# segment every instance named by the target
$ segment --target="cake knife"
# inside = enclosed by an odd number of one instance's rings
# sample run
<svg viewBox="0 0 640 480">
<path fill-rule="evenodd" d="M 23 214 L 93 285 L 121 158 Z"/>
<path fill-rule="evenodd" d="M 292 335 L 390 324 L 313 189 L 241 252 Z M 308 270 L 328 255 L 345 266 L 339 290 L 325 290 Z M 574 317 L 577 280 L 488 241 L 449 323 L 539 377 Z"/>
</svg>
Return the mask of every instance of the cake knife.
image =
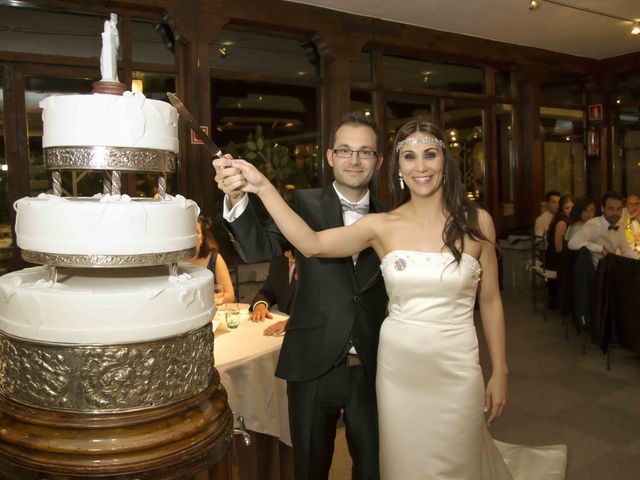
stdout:
<svg viewBox="0 0 640 480">
<path fill-rule="evenodd" d="M 170 102 L 177 110 L 180 116 L 184 119 L 187 124 L 203 142 L 206 147 L 212 152 L 215 157 L 222 157 L 223 154 L 221 150 L 205 132 L 194 118 L 189 112 L 184 105 L 176 95 L 170 92 L 166 92 Z"/>
</svg>

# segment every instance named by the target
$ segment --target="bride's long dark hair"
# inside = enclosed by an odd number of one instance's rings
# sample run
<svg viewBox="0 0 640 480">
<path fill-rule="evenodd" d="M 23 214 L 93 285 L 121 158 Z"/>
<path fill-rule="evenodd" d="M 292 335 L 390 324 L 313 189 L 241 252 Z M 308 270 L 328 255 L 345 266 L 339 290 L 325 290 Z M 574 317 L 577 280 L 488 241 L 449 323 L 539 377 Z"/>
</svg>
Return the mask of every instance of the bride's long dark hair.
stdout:
<svg viewBox="0 0 640 480">
<path fill-rule="evenodd" d="M 444 133 L 436 126 L 428 122 L 413 120 L 404 124 L 398 131 L 393 146 L 391 161 L 388 164 L 388 175 L 389 191 L 395 208 L 407 202 L 411 195 L 408 188 L 401 189 L 399 183 L 399 153 L 396 148 L 397 144 L 411 135 L 418 132 L 433 136 L 444 143 L 443 153 L 444 157 L 443 197 L 446 220 L 442 238 L 446 249 L 450 250 L 454 257 L 456 262 L 460 262 L 464 248 L 465 236 L 478 241 L 489 241 L 481 231 L 478 220 L 478 209 L 476 205 L 467 199 L 461 179 L 459 169 L 453 161 Z"/>
</svg>

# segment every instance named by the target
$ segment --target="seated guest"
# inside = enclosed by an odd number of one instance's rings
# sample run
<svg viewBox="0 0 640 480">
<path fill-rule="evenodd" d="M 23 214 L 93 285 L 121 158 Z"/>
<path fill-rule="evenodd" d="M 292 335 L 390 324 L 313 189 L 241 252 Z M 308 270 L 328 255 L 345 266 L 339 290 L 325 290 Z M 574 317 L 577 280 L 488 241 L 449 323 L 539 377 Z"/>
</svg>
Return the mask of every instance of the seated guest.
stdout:
<svg viewBox="0 0 640 480">
<path fill-rule="evenodd" d="M 576 200 L 569 216 L 569 225 L 564 239 L 568 242 L 572 238 L 574 234 L 578 232 L 586 222 L 595 216 L 595 202 L 587 197 L 583 197 Z"/>
<path fill-rule="evenodd" d="M 561 193 L 555 190 L 553 190 L 546 193 L 547 210 L 536 218 L 534 231 L 536 236 L 541 237 L 545 235 L 552 220 L 555 214 L 558 212 Z"/>
<path fill-rule="evenodd" d="M 607 192 L 604 196 L 602 202 L 602 215 L 591 219 L 572 237 L 568 244 L 570 249 L 577 250 L 584 246 L 590 250 L 595 266 L 601 258 L 610 253 L 616 254 L 618 250 L 626 257 L 640 259 L 640 254 L 632 250 L 626 240 L 623 229 L 620 225 L 623 208 L 623 198 L 616 192 Z"/>
<path fill-rule="evenodd" d="M 569 223 L 569 216 L 574 204 L 574 198 L 568 195 L 564 195 L 560 198 L 559 205 L 559 209 L 549 226 L 547 234 L 547 246 L 545 262 L 547 268 L 553 270 L 558 270 L 560 254 L 563 249 L 564 239 Z"/>
<path fill-rule="evenodd" d="M 210 219 L 199 215 L 196 227 L 198 238 L 198 243 L 195 250 L 195 256 L 188 260 L 192 264 L 208 268 L 214 275 L 214 282 L 223 286 L 224 290 L 224 303 L 234 302 L 235 294 L 233 285 L 227 265 L 223 258 L 219 253 L 217 244 L 214 238 L 211 228 L 212 223 Z"/>
<path fill-rule="evenodd" d="M 274 318 L 269 310 L 272 306 L 277 304 L 278 310 L 284 313 L 290 313 L 295 295 L 297 284 L 297 273 L 295 267 L 295 260 L 291 249 L 285 251 L 283 256 L 275 259 L 271 262 L 268 275 L 262 287 L 255 296 L 250 307 L 251 314 L 248 320 L 256 322 L 262 321 L 266 318 Z M 266 335 L 275 335 L 283 333 L 287 321 L 281 321 L 267 327 L 264 333 Z"/>
<path fill-rule="evenodd" d="M 625 214 L 623 217 L 623 224 L 625 228 L 625 234 L 627 241 L 632 248 L 636 248 L 640 247 L 640 195 L 634 194 L 630 194 L 626 196 Z"/>
<path fill-rule="evenodd" d="M 560 197 L 559 208 L 549 225 L 546 235 L 547 243 L 545 253 L 545 269 L 558 272 L 560 268 L 562 247 L 563 249 L 564 237 L 568 224 L 568 217 L 574 202 L 573 197 L 566 195 Z M 558 288 L 556 279 L 549 279 L 547 282 L 548 296 L 548 308 L 556 310 L 558 302 L 558 296 L 557 292 Z"/>
</svg>

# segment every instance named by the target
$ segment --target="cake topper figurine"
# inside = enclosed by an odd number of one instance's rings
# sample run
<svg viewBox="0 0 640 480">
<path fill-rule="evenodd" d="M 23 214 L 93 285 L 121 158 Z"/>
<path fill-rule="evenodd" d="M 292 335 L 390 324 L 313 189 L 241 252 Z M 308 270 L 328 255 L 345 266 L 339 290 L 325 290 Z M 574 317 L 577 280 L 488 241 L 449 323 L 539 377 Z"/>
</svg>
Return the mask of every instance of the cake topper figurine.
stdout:
<svg viewBox="0 0 640 480">
<path fill-rule="evenodd" d="M 117 28 L 118 18 L 117 14 L 111 13 L 109 20 L 105 20 L 104 25 L 104 30 L 101 34 L 102 38 L 102 47 L 100 59 L 101 80 L 93 83 L 93 92 L 96 93 L 122 95 L 126 89 L 126 85 L 118 81 L 117 64 L 119 41 L 119 36 Z"/>
<path fill-rule="evenodd" d="M 111 13 L 109 20 L 105 20 L 104 25 L 104 30 L 102 34 L 102 48 L 100 62 L 102 81 L 115 82 L 119 82 L 117 71 L 117 54 L 119 46 L 119 36 L 117 28 L 117 14 Z"/>
</svg>

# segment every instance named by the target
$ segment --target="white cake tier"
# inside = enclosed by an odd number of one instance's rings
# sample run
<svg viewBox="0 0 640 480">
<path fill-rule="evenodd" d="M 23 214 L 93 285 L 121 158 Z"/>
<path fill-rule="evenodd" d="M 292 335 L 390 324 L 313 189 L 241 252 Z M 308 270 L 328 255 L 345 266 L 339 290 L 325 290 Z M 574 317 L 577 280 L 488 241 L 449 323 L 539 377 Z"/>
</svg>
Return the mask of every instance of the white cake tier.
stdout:
<svg viewBox="0 0 640 480">
<path fill-rule="evenodd" d="M 168 103 L 156 100 L 148 99 L 142 94 L 126 92 L 123 96 L 103 94 L 51 96 L 40 102 L 40 106 L 43 110 L 43 148 L 61 146 L 102 146 L 144 148 L 166 150 L 178 153 L 179 145 L 177 132 L 178 116 L 176 109 Z"/>
<path fill-rule="evenodd" d="M 17 245 L 22 249 L 53 254 L 80 255 L 137 255 L 178 251 L 193 248 L 197 245 L 196 225 L 199 209 L 196 203 L 179 195 L 175 197 L 167 195 L 166 200 L 156 200 L 149 198 L 131 198 L 126 195 L 97 194 L 93 197 L 60 197 L 41 193 L 37 198 L 25 197 L 15 202 Z"/>
<path fill-rule="evenodd" d="M 179 275 L 171 277 L 167 266 L 123 269 L 59 269 L 57 283 L 49 281 L 49 267 L 34 267 L 0 276 L 0 330 L 13 336 L 46 342 L 80 344 L 111 344 L 137 342 L 178 335 L 202 326 L 211 320 L 215 310 L 213 290 L 213 275 L 208 269 L 188 264 L 179 264 Z"/>
</svg>

